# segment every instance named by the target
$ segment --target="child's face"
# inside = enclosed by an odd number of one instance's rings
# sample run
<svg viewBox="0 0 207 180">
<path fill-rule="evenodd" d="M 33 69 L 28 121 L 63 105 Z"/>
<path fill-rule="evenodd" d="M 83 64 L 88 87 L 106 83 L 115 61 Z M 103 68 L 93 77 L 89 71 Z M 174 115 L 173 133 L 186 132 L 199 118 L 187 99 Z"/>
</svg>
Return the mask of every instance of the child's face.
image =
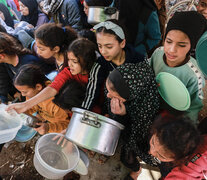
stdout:
<svg viewBox="0 0 207 180">
<path fill-rule="evenodd" d="M 88 16 L 89 8 L 85 1 L 83 3 L 84 7 L 84 11 L 86 15 L 87 16 Z"/>
<path fill-rule="evenodd" d="M 122 49 L 125 47 L 125 43 L 124 39 L 120 44 L 119 42 L 114 35 L 106 33 L 105 33 L 99 32 L 101 33 L 97 33 L 96 35 L 98 47 L 101 54 L 105 59 L 105 60 L 110 61 L 119 60 L 118 58 L 120 57 L 120 53 L 122 53 Z"/>
<path fill-rule="evenodd" d="M 20 11 L 23 16 L 28 16 L 29 15 L 29 11 L 28 7 L 27 7 L 20 1 L 19 0 Z"/>
<path fill-rule="evenodd" d="M 122 102 L 126 102 L 126 99 L 122 98 L 119 94 L 118 92 L 114 91 L 110 88 L 110 86 L 108 82 L 108 79 L 106 82 L 106 86 L 108 93 L 107 92 L 107 97 L 111 99 L 115 98 Z"/>
<path fill-rule="evenodd" d="M 2 11 L 0 11 L 0 17 L 1 17 L 4 22 L 5 20 L 5 19 L 4 15 Z"/>
<path fill-rule="evenodd" d="M 68 54 L 68 65 L 70 69 L 70 71 L 72 75 L 76 75 L 82 73 L 83 73 L 82 70 L 81 66 L 78 59 L 77 58 L 74 54 L 73 52 L 68 52 L 67 56 Z"/>
<path fill-rule="evenodd" d="M 150 149 L 149 154 L 150 154 L 155 157 L 159 159 L 160 161 L 165 162 L 169 162 L 174 161 L 173 154 L 162 145 L 159 140 L 157 136 L 155 134 L 151 137 L 150 142 Z"/>
<path fill-rule="evenodd" d="M 197 11 L 200 13 L 207 19 L 207 0 L 200 0 L 198 6 L 197 7 Z"/>
<path fill-rule="evenodd" d="M 51 48 L 43 45 L 41 42 L 42 41 L 36 38 L 35 41 L 37 49 L 37 54 L 46 59 L 53 57 L 56 53 L 53 49 L 52 51 Z"/>
<path fill-rule="evenodd" d="M 181 31 L 177 30 L 172 30 L 170 31 L 169 31 L 166 37 L 164 44 L 164 50 L 166 57 L 167 64 L 172 67 L 174 67 L 181 64 L 185 60 L 186 56 L 189 51 L 191 47 L 191 45 L 190 40 L 186 34 Z"/>
<path fill-rule="evenodd" d="M 24 96 L 28 98 L 31 98 L 37 94 L 41 91 L 40 88 L 41 84 L 40 86 L 36 86 L 36 88 L 32 88 L 26 85 L 15 85 L 16 89 L 20 91 L 23 97 Z"/>
</svg>

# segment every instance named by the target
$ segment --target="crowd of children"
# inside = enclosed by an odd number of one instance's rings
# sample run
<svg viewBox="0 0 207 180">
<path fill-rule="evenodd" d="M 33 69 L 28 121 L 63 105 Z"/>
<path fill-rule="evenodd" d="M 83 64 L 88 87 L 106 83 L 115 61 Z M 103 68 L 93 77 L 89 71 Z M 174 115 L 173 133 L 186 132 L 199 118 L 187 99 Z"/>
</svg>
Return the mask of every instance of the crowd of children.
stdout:
<svg viewBox="0 0 207 180">
<path fill-rule="evenodd" d="M 53 132 L 61 132 L 67 128 L 72 114 L 71 107 L 78 107 L 104 115 L 126 126 L 121 135 L 121 162 L 133 171 L 125 177 L 125 180 L 135 179 L 139 176 L 141 168 L 137 156 L 150 165 L 159 167 L 163 179 L 207 179 L 206 144 L 205 127 L 201 136 L 197 127 L 199 123 L 198 114 L 203 106 L 203 90 L 205 79 L 195 59 L 191 54 L 200 38 L 207 29 L 207 0 L 200 0 L 197 6 L 197 11 L 176 12 L 166 25 L 158 22 L 164 23 L 164 19 L 160 20 L 157 11 L 163 7 L 163 1 L 153 0 L 126 1 L 122 0 L 83 0 L 51 0 L 20 0 L 14 2 L 11 8 L 7 2 L 0 3 L 0 101 L 5 103 L 18 97 L 19 103 L 9 105 L 7 110 L 15 109 L 19 114 L 23 112 L 30 114 L 37 112 L 38 123 L 35 129 L 41 135 Z M 177 77 L 187 89 L 191 100 L 189 109 L 180 113 L 171 107 L 164 106 L 164 99 L 159 95 L 156 77 L 160 72 L 167 72 Z M 120 14 L 119 19 L 109 19 L 93 25 L 87 23 L 87 18 L 90 6 L 111 6 L 119 8 Z M 48 79 L 48 74 L 56 70 L 56 77 Z M 18 19 L 18 12 L 22 13 Z"/>
</svg>

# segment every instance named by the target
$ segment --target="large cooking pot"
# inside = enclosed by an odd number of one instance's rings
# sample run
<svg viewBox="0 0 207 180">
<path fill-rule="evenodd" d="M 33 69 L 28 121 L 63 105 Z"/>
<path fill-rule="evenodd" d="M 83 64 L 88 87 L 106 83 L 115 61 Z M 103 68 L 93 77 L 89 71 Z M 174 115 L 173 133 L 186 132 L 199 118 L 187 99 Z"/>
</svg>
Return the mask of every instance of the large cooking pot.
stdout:
<svg viewBox="0 0 207 180">
<path fill-rule="evenodd" d="M 73 114 L 72 116 L 66 132 L 65 137 L 69 140 L 80 146 L 85 148 L 105 155 L 112 156 L 115 152 L 117 146 L 120 133 L 124 128 L 125 127 L 121 124 L 111 119 L 101 115 L 82 109 L 78 108 L 72 108 Z"/>
<path fill-rule="evenodd" d="M 95 6 L 91 6 L 89 7 L 88 16 L 88 23 L 94 25 L 109 19 L 117 19 L 118 21 L 119 16 L 119 12 L 116 8 L 112 7 Z"/>
</svg>

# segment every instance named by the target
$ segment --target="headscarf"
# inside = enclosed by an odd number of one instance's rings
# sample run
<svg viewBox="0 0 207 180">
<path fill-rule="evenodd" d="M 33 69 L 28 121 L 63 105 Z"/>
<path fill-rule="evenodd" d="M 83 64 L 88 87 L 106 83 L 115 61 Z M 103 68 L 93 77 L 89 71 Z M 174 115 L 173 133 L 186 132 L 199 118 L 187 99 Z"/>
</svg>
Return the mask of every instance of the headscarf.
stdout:
<svg viewBox="0 0 207 180">
<path fill-rule="evenodd" d="M 206 21 L 205 17 L 196 11 L 187 11 L 183 12 L 176 12 L 173 16 L 169 21 L 167 25 L 165 36 L 165 39 L 167 34 L 167 33 L 172 30 L 179 30 L 183 32 L 189 37 L 191 44 L 191 49 L 194 49 L 198 41 L 202 35 L 206 30 Z"/>
<path fill-rule="evenodd" d="M 21 21 L 25 21 L 31 24 L 35 27 L 37 23 L 38 19 L 38 5 L 36 1 L 37 0 L 20 0 L 29 10 L 29 15 L 25 16 L 22 15 L 21 20 Z"/>
<path fill-rule="evenodd" d="M 54 15 L 57 11 L 63 2 L 65 0 L 44 0 L 44 4 L 43 8 L 44 10 L 47 14 L 51 14 Z"/>
<path fill-rule="evenodd" d="M 2 3 L 0 3 L 0 11 L 4 14 L 5 20 L 3 21 L 7 24 L 6 25 L 11 27 L 14 28 L 14 22 L 12 16 L 11 16 L 9 11 L 7 7 Z"/>
</svg>

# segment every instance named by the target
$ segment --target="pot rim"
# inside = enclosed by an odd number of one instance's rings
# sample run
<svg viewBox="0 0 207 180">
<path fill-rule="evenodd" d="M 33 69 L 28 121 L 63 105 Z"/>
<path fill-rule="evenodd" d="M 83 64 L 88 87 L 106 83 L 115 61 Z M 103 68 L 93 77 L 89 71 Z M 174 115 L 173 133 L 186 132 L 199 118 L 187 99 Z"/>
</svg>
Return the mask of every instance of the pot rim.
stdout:
<svg viewBox="0 0 207 180">
<path fill-rule="evenodd" d="M 91 112 L 91 111 L 79 108 L 73 107 L 72 110 L 72 112 L 75 112 L 81 114 L 79 113 L 83 114 L 85 112 L 89 112 L 89 113 L 94 115 L 97 116 L 98 120 L 112 125 L 117 127 L 121 129 L 122 131 L 125 127 L 125 126 L 114 120 L 99 114 L 95 113 L 96 112 Z"/>
</svg>

